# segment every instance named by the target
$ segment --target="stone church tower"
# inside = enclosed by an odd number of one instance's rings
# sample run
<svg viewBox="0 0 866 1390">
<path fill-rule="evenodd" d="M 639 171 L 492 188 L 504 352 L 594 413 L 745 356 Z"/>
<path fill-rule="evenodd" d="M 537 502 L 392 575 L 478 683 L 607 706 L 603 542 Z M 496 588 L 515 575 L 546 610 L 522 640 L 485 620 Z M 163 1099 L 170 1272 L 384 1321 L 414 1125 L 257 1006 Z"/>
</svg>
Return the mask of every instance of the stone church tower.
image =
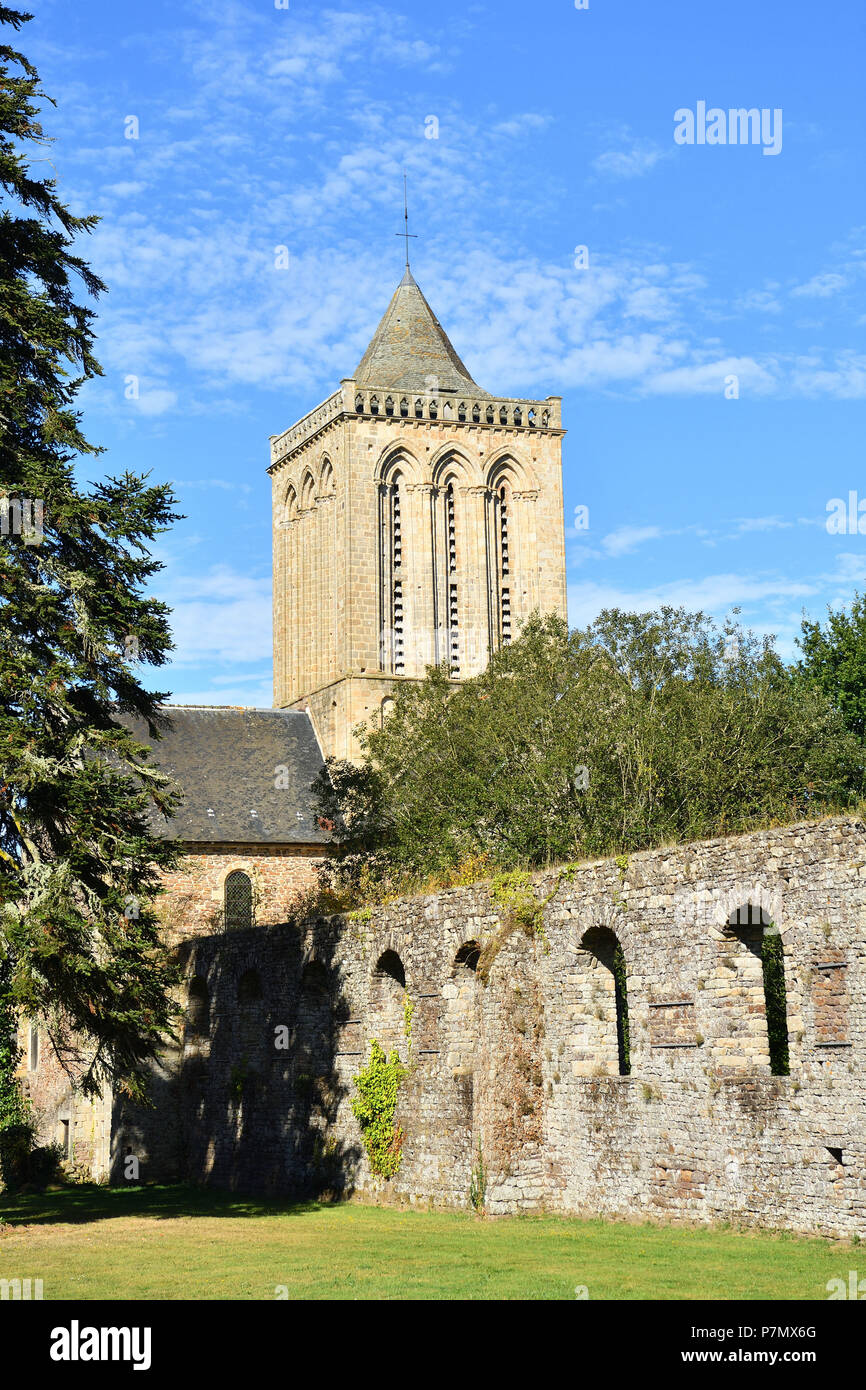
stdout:
<svg viewBox="0 0 866 1390">
<path fill-rule="evenodd" d="M 271 438 L 271 473 L 273 493 L 275 707 L 308 711 L 325 756 L 352 757 L 358 753 L 353 726 L 384 715 L 398 683 L 423 677 L 426 665 L 446 663 L 455 682 L 476 674 L 486 666 L 490 652 L 517 635 L 521 621 L 534 609 L 566 615 L 566 597 L 561 455 L 561 397 L 534 400 L 496 398 L 477 386 L 455 351 L 408 268 L 354 375 L 341 381 L 340 389 L 289 429 Z"/>
</svg>

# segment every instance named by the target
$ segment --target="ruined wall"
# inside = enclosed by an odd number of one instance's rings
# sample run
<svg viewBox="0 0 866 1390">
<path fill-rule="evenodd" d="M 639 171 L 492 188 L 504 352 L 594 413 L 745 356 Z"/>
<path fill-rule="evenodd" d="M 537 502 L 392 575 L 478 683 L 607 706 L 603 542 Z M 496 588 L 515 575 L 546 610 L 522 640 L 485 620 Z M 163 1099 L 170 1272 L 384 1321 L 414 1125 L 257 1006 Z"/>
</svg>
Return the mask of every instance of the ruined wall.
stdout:
<svg viewBox="0 0 866 1390">
<path fill-rule="evenodd" d="M 622 1217 L 733 1221 L 842 1235 L 866 1234 L 866 929 L 866 825 L 840 818 L 537 874 L 533 890 L 543 905 L 543 931 L 503 930 L 499 912 L 484 885 L 408 900 L 365 916 L 327 919 L 301 930 L 278 926 L 187 941 L 182 950 L 187 980 L 194 983 L 183 1048 L 169 1063 L 156 1117 L 117 1111 L 114 1150 L 141 1153 L 143 1178 L 171 1175 L 285 1193 L 353 1192 L 368 1200 L 466 1206 L 481 1153 L 489 1211 L 549 1210 Z M 397 1117 L 405 1132 L 402 1167 L 390 1182 L 371 1176 L 350 1105 L 352 1082 L 374 1037 L 409 1060 L 412 1072 L 401 1087 Z M 760 939 L 778 930 L 783 941 L 790 1075 L 771 1074 Z M 628 1001 L 630 1075 L 622 1073 L 610 931 L 622 946 Z M 389 950 L 399 957 L 406 986 L 376 965 Z M 405 993 L 412 1001 L 411 1050 L 403 1022 Z M 479 972 L 473 942 L 486 947 Z M 280 1026 L 287 1048 L 274 1045 Z"/>
</svg>

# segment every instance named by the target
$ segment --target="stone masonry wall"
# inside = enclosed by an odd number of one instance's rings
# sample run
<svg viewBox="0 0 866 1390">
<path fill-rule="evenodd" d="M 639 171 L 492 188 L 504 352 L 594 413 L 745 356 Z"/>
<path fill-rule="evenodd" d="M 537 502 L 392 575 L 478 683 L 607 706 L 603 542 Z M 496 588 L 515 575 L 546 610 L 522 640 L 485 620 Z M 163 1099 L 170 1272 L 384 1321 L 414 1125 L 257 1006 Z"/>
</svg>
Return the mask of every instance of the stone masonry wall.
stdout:
<svg viewBox="0 0 866 1390">
<path fill-rule="evenodd" d="M 866 826 L 855 819 L 835 819 L 553 870 L 534 877 L 534 892 L 543 906 L 543 934 L 506 929 L 484 884 L 404 901 L 369 914 L 324 919 L 301 929 L 277 926 L 187 939 L 180 948 L 190 995 L 185 1036 L 176 1056 L 167 1056 L 155 1114 L 116 1107 L 113 1126 L 115 1168 L 124 1151 L 140 1154 L 143 1179 L 172 1176 L 286 1194 L 353 1193 L 364 1200 L 466 1207 L 482 1155 L 489 1212 L 547 1209 L 588 1215 L 735 1222 L 844 1236 L 866 1233 Z M 397 1049 L 412 1069 L 400 1090 L 397 1118 L 405 1133 L 402 1167 L 388 1182 L 371 1176 L 349 1101 L 372 1038 Z M 782 934 L 791 1074 L 771 1074 L 760 945 L 764 931 Z M 631 1072 L 621 1075 L 616 992 L 608 932 L 614 932 L 625 956 Z M 405 993 L 413 1004 L 411 1046 L 404 1027 Z"/>
<path fill-rule="evenodd" d="M 62 1153 L 94 1181 L 100 1180 L 108 1170 L 111 1159 L 112 1099 L 107 1087 L 89 1101 L 73 1091 L 70 1078 L 81 1070 L 76 1058 L 67 1057 L 64 1068 L 42 1021 L 22 1019 L 19 1026 L 18 1040 L 21 1051 L 18 1074 L 24 1096 L 33 1106 L 38 1123 L 40 1143 L 57 1145 Z"/>
<path fill-rule="evenodd" d="M 322 845 L 195 845 L 187 846 L 189 851 L 176 870 L 165 875 L 165 895 L 161 903 L 165 939 L 171 947 L 200 936 L 210 936 L 220 925 L 226 875 L 239 868 L 252 878 L 255 901 L 255 919 L 259 927 L 285 920 L 287 908 L 296 895 L 315 883 L 318 868 L 325 862 Z M 18 1036 L 22 1050 L 19 1073 L 25 1095 L 33 1103 L 41 1142 L 65 1145 L 68 1125 L 70 1160 L 97 1179 L 108 1173 L 111 1165 L 113 1101 L 109 1091 L 89 1102 L 74 1094 L 71 1079 L 78 1072 L 74 1059 L 68 1059 L 64 1069 L 52 1046 L 43 1021 L 22 1019 Z M 148 1123 L 150 1161 L 157 1159 L 167 1172 L 177 1166 L 177 1135 L 172 1122 L 163 1128 L 163 1116 L 173 1112 L 173 1081 L 181 1056 L 174 1049 L 167 1054 L 165 1067 L 155 1069 L 153 1086 L 158 1108 Z M 124 1152 L 115 1135 L 114 1156 Z M 31 1034 L 38 1031 L 38 1044 L 31 1050 Z"/>
<path fill-rule="evenodd" d="M 190 937 L 209 934 L 218 929 L 223 908 L 225 879 L 231 871 L 240 870 L 248 874 L 253 882 L 255 920 L 260 925 L 269 925 L 285 920 L 290 903 L 299 894 L 315 884 L 317 872 L 327 858 L 321 845 L 287 844 L 234 845 L 221 843 L 212 845 L 192 844 L 178 868 L 164 875 L 165 898 L 162 903 L 162 914 L 167 942 L 173 945 Z"/>
</svg>

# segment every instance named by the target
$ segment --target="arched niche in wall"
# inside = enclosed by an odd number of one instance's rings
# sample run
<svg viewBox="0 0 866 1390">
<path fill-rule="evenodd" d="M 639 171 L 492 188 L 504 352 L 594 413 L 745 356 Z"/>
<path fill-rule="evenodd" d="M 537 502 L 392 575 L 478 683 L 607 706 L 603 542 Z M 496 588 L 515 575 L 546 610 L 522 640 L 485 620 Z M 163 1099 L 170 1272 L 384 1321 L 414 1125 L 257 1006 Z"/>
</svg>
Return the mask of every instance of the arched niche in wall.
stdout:
<svg viewBox="0 0 866 1390">
<path fill-rule="evenodd" d="M 472 1070 L 479 1025 L 479 1006 L 481 985 L 476 974 L 480 956 L 480 945 L 476 940 L 470 939 L 462 943 L 455 954 L 450 975 L 444 990 L 446 1001 L 444 1024 L 447 1043 L 455 1071 L 468 1072 Z"/>
<path fill-rule="evenodd" d="M 387 1051 L 394 1047 L 405 1057 L 405 1021 L 404 1008 L 406 996 L 406 977 L 403 962 L 396 951 L 390 948 L 380 953 L 373 970 L 370 985 L 370 1035 L 376 1037 Z"/>
<path fill-rule="evenodd" d="M 210 1001 L 207 983 L 204 977 L 195 974 L 190 980 L 187 994 L 186 1031 L 188 1038 L 204 1038 L 209 1035 L 210 1025 Z"/>
<path fill-rule="evenodd" d="M 330 979 L 327 969 L 320 961 L 314 959 L 305 963 L 301 975 L 298 1008 L 297 1047 L 299 1061 L 317 1074 L 324 1070 L 331 1055 L 333 1022 Z"/>
<path fill-rule="evenodd" d="M 266 1055 L 271 1039 L 268 1038 L 261 976 L 257 968 L 249 968 L 240 975 L 237 984 L 237 1011 L 239 1059 L 237 1065 L 241 1067 L 251 1065 L 256 1069 Z"/>
<path fill-rule="evenodd" d="M 630 1034 L 625 956 L 617 934 L 608 926 L 600 924 L 584 930 L 578 945 L 576 973 L 571 995 L 573 1026 L 571 1047 L 576 1075 L 628 1075 L 630 1071 Z"/>
<path fill-rule="evenodd" d="M 713 968 L 704 988 L 706 1003 L 711 1011 L 711 1047 L 714 1063 L 723 1069 L 768 1071 L 777 1075 L 787 1075 L 789 1071 L 787 996 L 784 947 L 782 934 L 764 906 L 746 899 L 730 911 L 717 938 Z"/>
</svg>

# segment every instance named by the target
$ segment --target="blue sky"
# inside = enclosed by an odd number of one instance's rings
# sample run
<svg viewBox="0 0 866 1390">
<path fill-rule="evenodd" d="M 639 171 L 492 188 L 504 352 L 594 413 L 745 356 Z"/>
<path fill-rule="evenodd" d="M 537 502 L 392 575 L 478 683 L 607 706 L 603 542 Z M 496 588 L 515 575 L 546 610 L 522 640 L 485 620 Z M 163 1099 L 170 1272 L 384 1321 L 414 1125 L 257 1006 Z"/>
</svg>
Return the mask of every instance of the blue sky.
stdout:
<svg viewBox="0 0 866 1390">
<path fill-rule="evenodd" d="M 100 468 L 148 470 L 175 483 L 186 518 L 163 542 L 159 593 L 174 607 L 175 661 L 151 683 L 184 702 L 270 704 L 270 497 L 266 444 L 352 373 L 402 273 L 402 169 L 409 173 L 413 272 L 477 381 L 491 393 L 563 396 L 566 518 L 588 505 L 589 531 L 567 530 L 570 621 L 581 626 L 607 605 L 644 609 L 666 602 L 722 615 L 739 604 L 744 623 L 777 634 L 782 653 L 792 655 L 803 609 L 816 618 L 866 586 L 866 536 L 827 534 L 827 502 L 855 490 L 866 500 L 866 196 L 863 81 L 866 10 L 853 0 L 822 7 L 796 0 L 734 0 L 713 8 L 686 1 L 591 0 L 584 11 L 567 0 L 379 4 L 200 0 L 30 0 L 35 17 L 19 40 L 59 107 L 45 116 L 62 193 L 75 210 L 103 217 L 85 252 L 111 289 L 100 305 L 99 353 L 106 375 L 82 394 L 89 437 L 107 447 Z M 782 150 L 770 156 L 758 145 L 677 145 L 674 112 L 706 107 L 782 110 Z M 289 269 L 276 269 L 275 247 L 289 248 Z M 575 247 L 588 247 L 589 266 L 575 266 Z M 725 379 L 734 375 L 740 395 L 726 398 Z"/>
</svg>

